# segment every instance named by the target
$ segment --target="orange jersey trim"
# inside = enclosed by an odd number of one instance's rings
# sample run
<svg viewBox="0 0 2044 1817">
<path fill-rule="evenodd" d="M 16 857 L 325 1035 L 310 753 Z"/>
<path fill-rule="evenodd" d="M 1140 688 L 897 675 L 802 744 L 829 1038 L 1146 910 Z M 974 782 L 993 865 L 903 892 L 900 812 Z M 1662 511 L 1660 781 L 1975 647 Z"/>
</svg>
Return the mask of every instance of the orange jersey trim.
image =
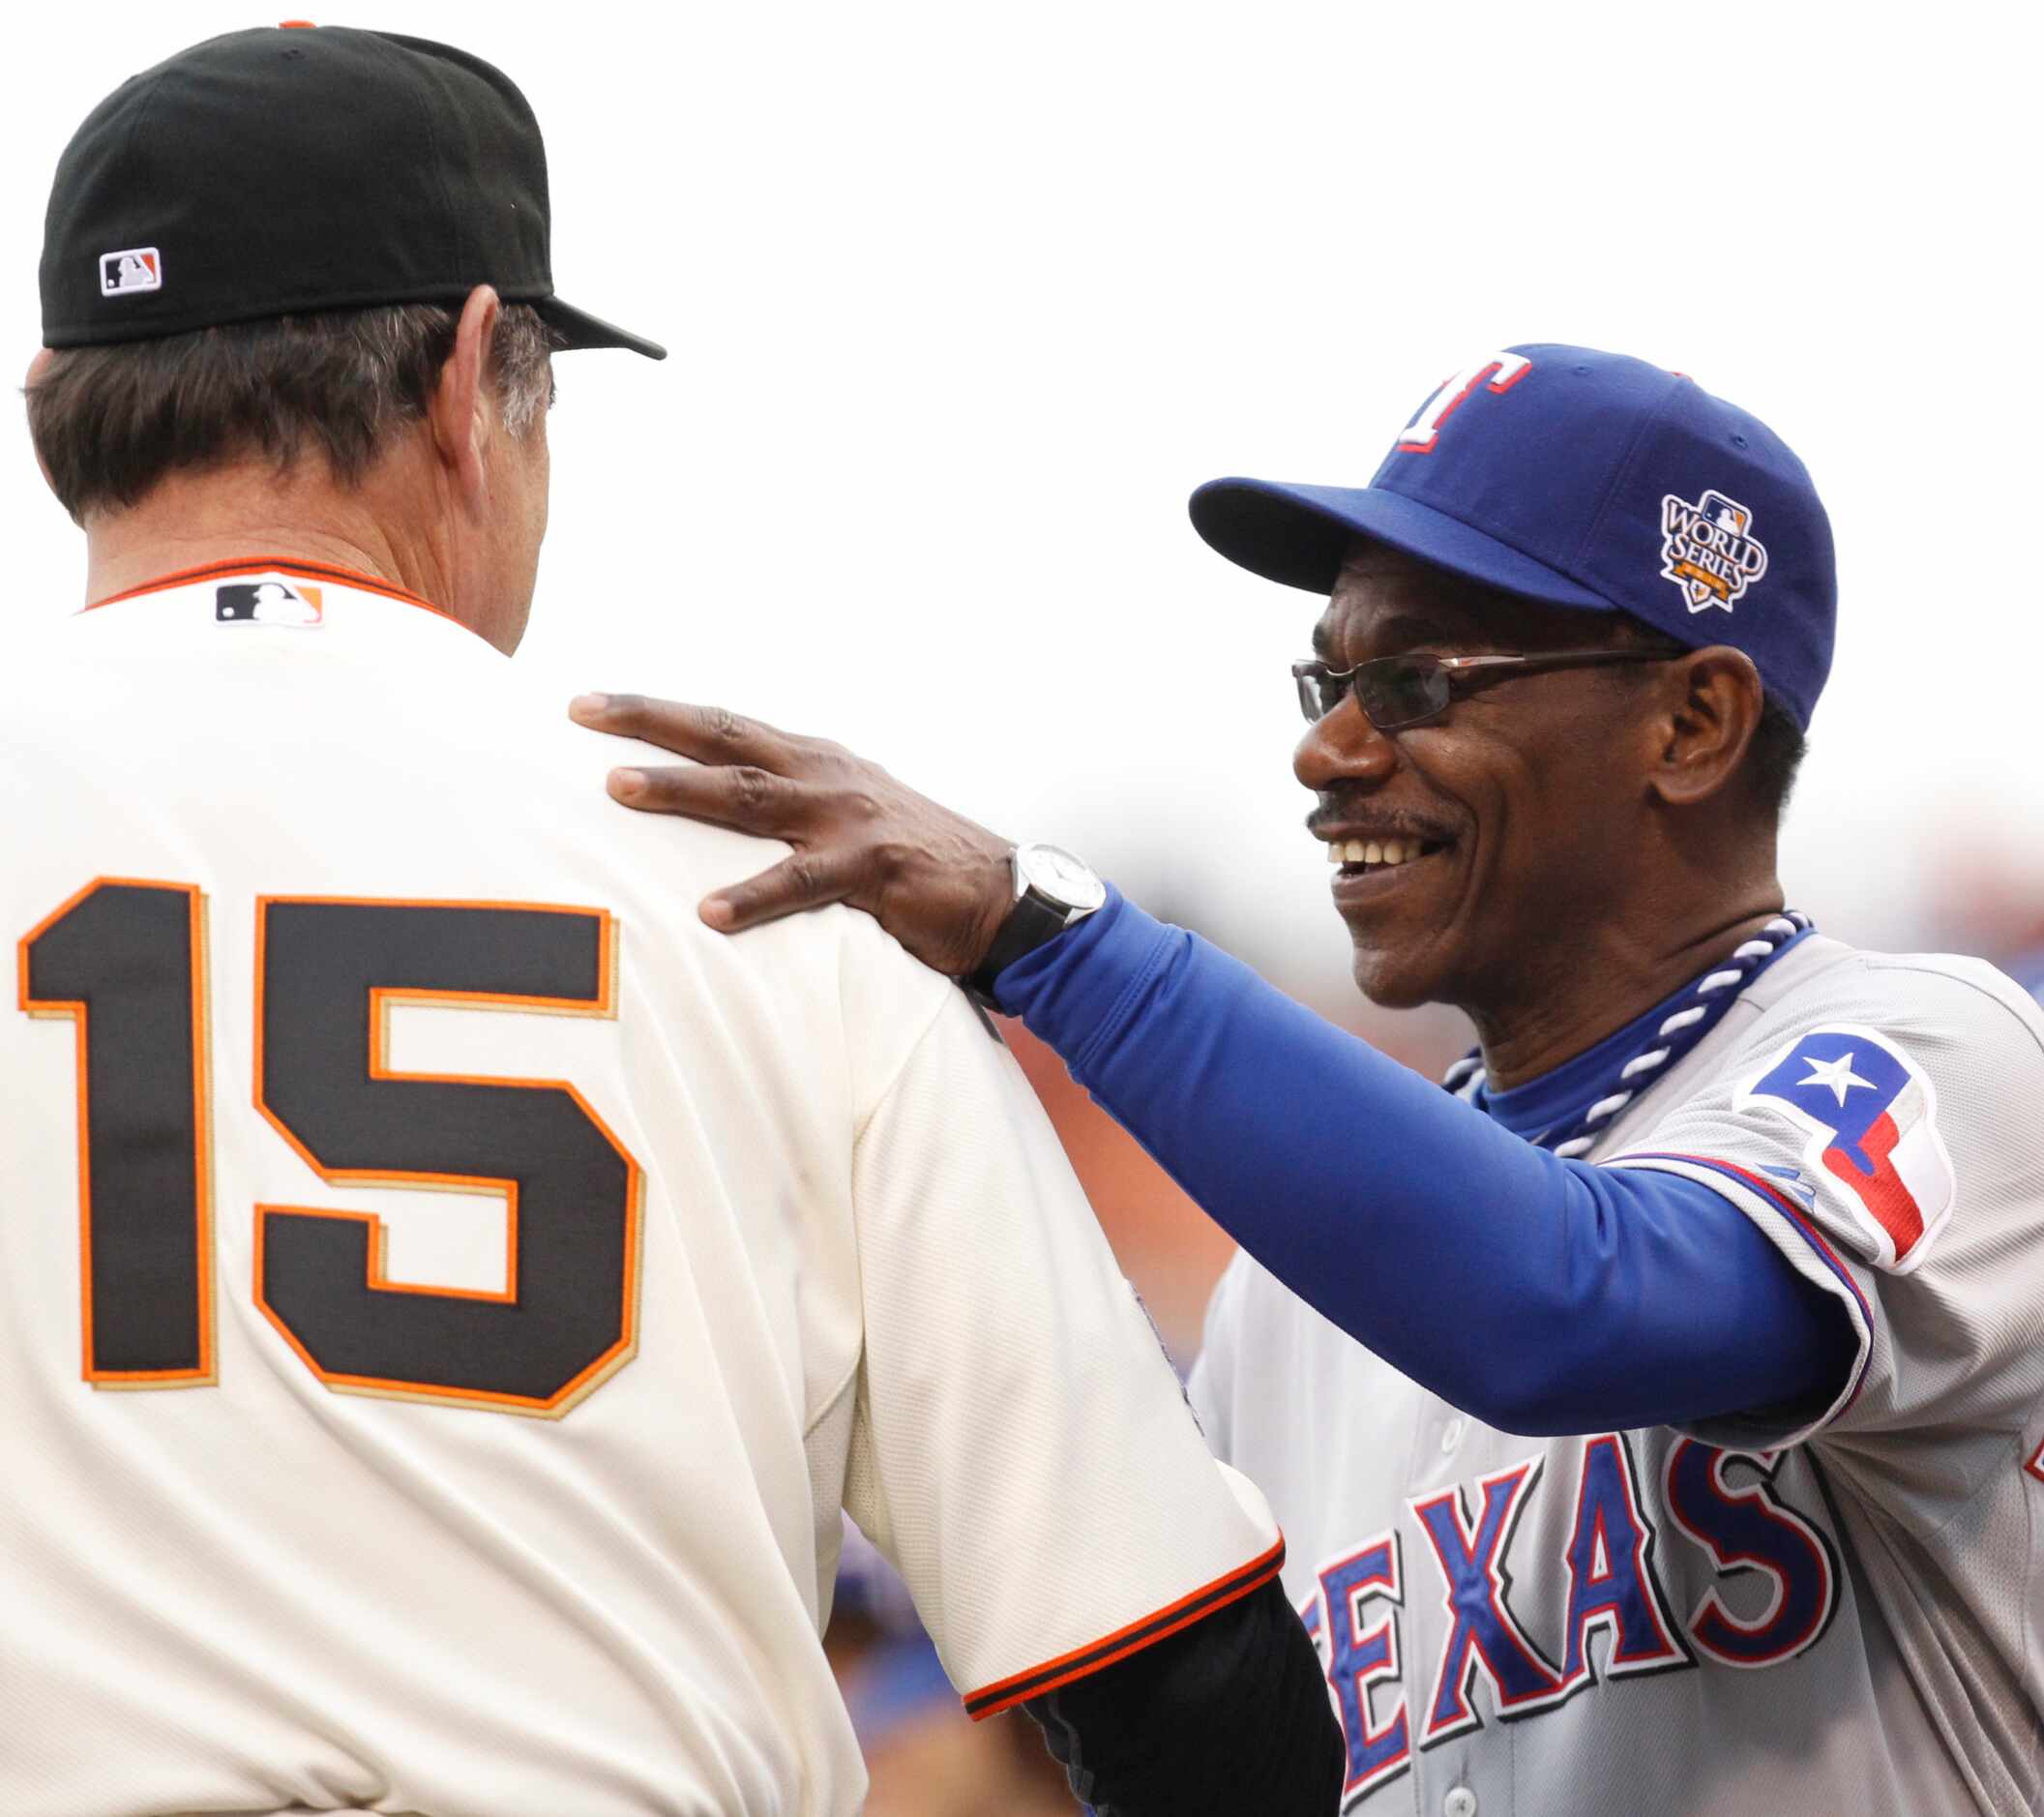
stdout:
<svg viewBox="0 0 2044 1817">
<path fill-rule="evenodd" d="M 1252 1593 L 1277 1576 L 1285 1561 L 1286 1547 L 1282 1533 L 1274 1547 L 1257 1559 L 1146 1617 L 1085 1646 L 963 1696 L 965 1712 L 975 1722 L 1077 1681 L 1130 1656 Z"/>
<path fill-rule="evenodd" d="M 262 574 L 285 574 L 297 579 L 338 585 L 397 600 L 458 623 L 451 613 L 423 598 L 359 570 L 335 563 L 280 555 L 237 558 L 177 571 L 88 604 L 85 611 L 168 590 L 175 590 L 210 581 Z"/>
</svg>

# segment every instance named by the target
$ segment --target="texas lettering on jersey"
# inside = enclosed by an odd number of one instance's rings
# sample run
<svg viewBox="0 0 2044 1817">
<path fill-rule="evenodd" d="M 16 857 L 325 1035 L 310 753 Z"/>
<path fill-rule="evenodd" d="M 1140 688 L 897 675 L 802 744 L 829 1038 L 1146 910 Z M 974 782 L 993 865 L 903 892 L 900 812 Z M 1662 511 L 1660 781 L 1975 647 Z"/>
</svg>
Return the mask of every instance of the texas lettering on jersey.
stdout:
<svg viewBox="0 0 2044 1817">
<path fill-rule="evenodd" d="M 1674 1442 L 1649 1493 L 1643 1489 L 1632 1435 L 1613 1431 L 1573 1441 L 1573 1474 L 1559 1483 L 1542 1480 L 1567 1454 L 1557 1446 L 1510 1468 L 1407 1503 L 1406 1521 L 1326 1560 L 1299 1612 L 1315 1640 L 1348 1743 L 1345 1810 L 1407 1770 L 1413 1753 L 1486 1725 L 1476 1685 L 1483 1682 L 1491 1713 L 1504 1721 L 1536 1716 L 1601 1683 L 1670 1671 L 1769 1668 L 1795 1658 L 1821 1640 L 1837 1606 L 1840 1572 L 1834 1543 L 1818 1517 L 1788 1504 L 1774 1480 L 1779 1454 L 1728 1451 L 1685 1437 Z M 1437 1656 L 1407 1677 L 1403 1613 L 1412 1600 L 1430 1594 L 1440 1597 L 1448 1621 Z M 1537 1496 L 1569 1496 L 1574 1511 L 1563 1544 L 1552 1552 L 1514 1542 Z M 1553 1632 L 1528 1631 L 1514 1604 L 1562 1611 Z M 1703 1582 L 1691 1608 L 1677 1606 L 1679 1582 Z M 1410 1704 L 1406 1684 L 1431 1685 L 1423 1705 Z M 1693 1547 L 1696 1557 L 1670 1560 L 1670 1546 Z M 1601 1662 L 1593 1661 L 1592 1636 L 1603 1634 Z"/>
<path fill-rule="evenodd" d="M 2036 1671 L 2044 1563 L 2044 1302 L 2037 1265 L 2044 1219 L 2044 1126 L 2027 1107 L 2044 1091 L 2044 1016 L 2019 986 L 1981 962 L 1941 954 L 1871 954 L 1813 932 L 1758 970 L 1718 1027 L 1622 1105 L 1582 1157 L 1589 1167 L 1671 1171 L 1725 1195 L 1830 1308 L 1854 1349 L 1851 1362 L 1814 1397 L 1726 1409 L 1674 1429 L 1587 1414 L 1588 1436 L 1514 1434 L 1436 1394 L 1294 1297 L 1252 1259 L 1233 1261 L 1216 1295 L 1191 1393 L 1220 1453 L 1263 1485 L 1294 1546 L 1288 1592 L 1315 1628 L 1348 1745 L 1347 1808 L 1407 1813 L 1474 1808 L 1582 1817 L 1748 1817 L 1756 1811 L 1902 1817 L 2044 1812 Z M 1551 1360 L 1524 1344 L 1501 1345 L 1469 1309 L 1441 1297 L 1433 1313 L 1500 1371 L 1538 1371 Z M 1320 1413 L 1293 1428 L 1267 1414 L 1286 1393 Z M 1693 1307 L 1738 1344 L 1740 1305 Z"/>
</svg>

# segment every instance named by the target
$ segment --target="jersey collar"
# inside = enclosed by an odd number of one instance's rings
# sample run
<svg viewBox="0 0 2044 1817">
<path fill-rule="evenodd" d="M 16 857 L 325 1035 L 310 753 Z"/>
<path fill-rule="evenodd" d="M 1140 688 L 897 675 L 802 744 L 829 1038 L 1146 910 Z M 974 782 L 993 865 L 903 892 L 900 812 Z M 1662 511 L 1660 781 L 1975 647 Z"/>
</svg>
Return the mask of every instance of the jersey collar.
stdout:
<svg viewBox="0 0 2044 1817">
<path fill-rule="evenodd" d="M 400 601 L 459 624 L 452 614 L 429 601 L 362 571 L 340 564 L 285 555 L 264 555 L 224 560 L 173 572 L 86 605 L 84 612 L 149 595 L 251 575 L 280 575 L 313 582 L 321 582 Z"/>
<path fill-rule="evenodd" d="M 1813 932 L 1806 918 L 1787 913 L 1768 925 L 1780 935 L 1743 946 L 1728 961 L 1719 961 L 1630 1023 L 1546 1073 L 1503 1092 L 1493 1092 L 1479 1080 L 1468 1099 L 1477 1108 L 1526 1140 L 1548 1146 L 1572 1133 L 1586 1117 L 1609 1117 L 1673 1070 L 1673 1065 L 1710 1030 L 1733 998 Z M 1656 1056 L 1648 1069 L 1631 1079 L 1629 1061 Z M 1696 1010 L 1701 993 L 1708 991 L 1718 998 L 1705 1011 Z M 1566 1145 L 1561 1153 L 1590 1146 L 1587 1141 Z"/>
<path fill-rule="evenodd" d="M 1693 985 L 1693 980 L 1627 1025 L 1550 1071 L 1505 1091 L 1495 1092 L 1480 1085 L 1471 1101 L 1495 1120 L 1531 1142 L 1548 1130 L 1576 1120 L 1608 1084 L 1623 1060 L 1652 1045 L 1650 1037 Z"/>
</svg>

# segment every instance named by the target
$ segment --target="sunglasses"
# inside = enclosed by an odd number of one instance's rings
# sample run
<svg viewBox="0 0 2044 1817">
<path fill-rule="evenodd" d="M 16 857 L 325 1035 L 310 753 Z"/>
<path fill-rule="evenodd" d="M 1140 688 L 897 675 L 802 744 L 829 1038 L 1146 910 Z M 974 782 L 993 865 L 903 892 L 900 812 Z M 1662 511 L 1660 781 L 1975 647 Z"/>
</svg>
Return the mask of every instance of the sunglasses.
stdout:
<svg viewBox="0 0 2044 1817">
<path fill-rule="evenodd" d="M 1318 659 L 1295 662 L 1291 667 L 1301 709 L 1308 723 L 1318 723 L 1352 692 L 1369 722 L 1381 732 L 1423 724 L 1443 714 L 1455 698 L 1482 685 L 1518 674 L 1594 665 L 1664 661 L 1685 652 L 1677 648 L 1571 650 L 1546 653 L 1454 657 L 1418 653 L 1375 659 L 1344 670 Z"/>
</svg>

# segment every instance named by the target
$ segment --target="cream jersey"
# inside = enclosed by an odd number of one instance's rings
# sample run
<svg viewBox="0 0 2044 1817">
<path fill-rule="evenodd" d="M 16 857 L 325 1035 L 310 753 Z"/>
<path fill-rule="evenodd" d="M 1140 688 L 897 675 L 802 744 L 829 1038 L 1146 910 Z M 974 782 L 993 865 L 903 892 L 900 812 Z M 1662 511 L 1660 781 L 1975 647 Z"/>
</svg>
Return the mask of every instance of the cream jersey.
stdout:
<svg viewBox="0 0 2044 1817">
<path fill-rule="evenodd" d="M 1405 1817 L 2016 1817 L 2044 1803 L 2044 1016 L 2008 979 L 1970 959 L 1872 954 L 1810 936 L 1759 974 L 1710 1033 L 1600 1135 L 1589 1160 L 1686 1175 L 1723 1193 L 1844 1310 L 1858 1340 L 1852 1373 L 1829 1408 L 1761 1409 L 1696 1426 L 1528 1439 L 1484 1426 L 1403 1377 L 1241 1258 L 1217 1290 L 1192 1394 L 1216 1450 L 1262 1483 L 1293 1544 L 1286 1586 L 1316 1634 L 1349 1744 L 1345 1811 Z"/>
<path fill-rule="evenodd" d="M 360 575 L 268 559 L 181 575 L 13 642 L 0 679 L 0 920 L 17 950 L 18 997 L 0 1026 L 0 1810 L 36 1817 L 339 1810 L 447 1817 L 761 1817 L 857 1810 L 864 1769 L 821 1649 L 844 1509 L 901 1569 L 954 1682 L 982 1714 L 1096 1669 L 1276 1575 L 1282 1544 L 1258 1493 L 1208 1456 L 1177 1383 L 1013 1058 L 968 1001 L 857 913 L 833 909 L 725 938 L 696 920 L 703 893 L 760 868 L 778 849 L 608 803 L 600 767 L 633 752 L 580 731 L 470 632 Z"/>
</svg>

